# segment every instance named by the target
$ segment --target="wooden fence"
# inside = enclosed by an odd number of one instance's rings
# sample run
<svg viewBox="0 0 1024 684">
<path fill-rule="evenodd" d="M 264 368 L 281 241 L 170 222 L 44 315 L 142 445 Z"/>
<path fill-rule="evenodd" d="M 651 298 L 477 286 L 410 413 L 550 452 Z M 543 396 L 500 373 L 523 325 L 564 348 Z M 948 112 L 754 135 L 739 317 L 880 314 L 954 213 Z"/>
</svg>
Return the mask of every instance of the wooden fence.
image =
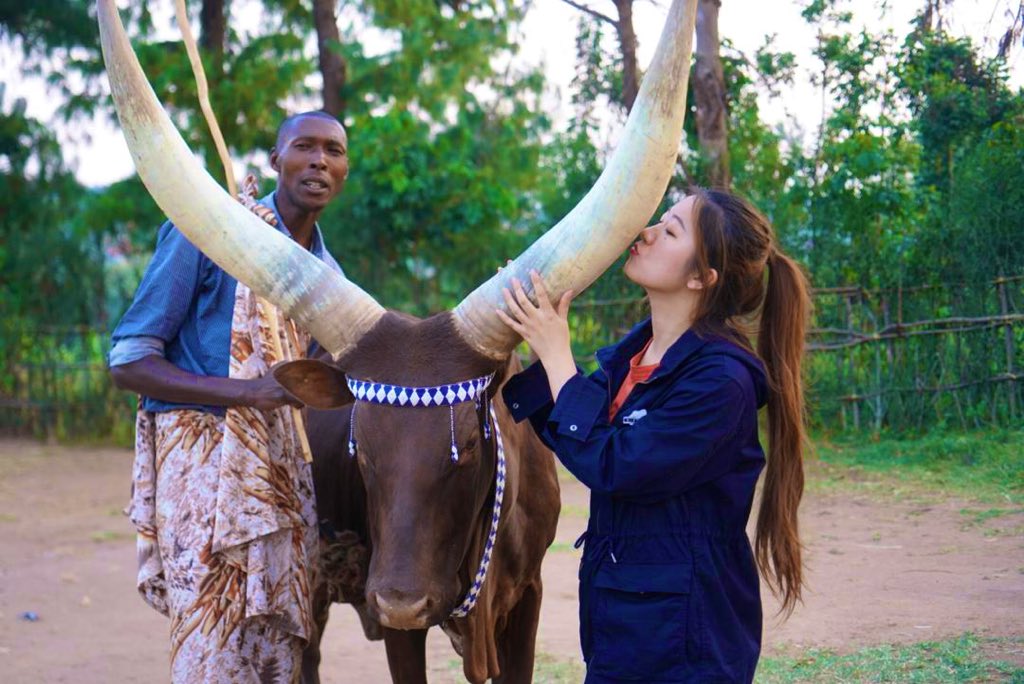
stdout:
<svg viewBox="0 0 1024 684">
<path fill-rule="evenodd" d="M 998 426 L 1024 428 L 1024 274 L 977 284 L 906 287 L 872 290 L 855 287 L 818 288 L 813 292 L 814 316 L 808 342 L 806 373 L 811 422 L 827 430 L 918 431 L 935 426 L 964 429 Z M 642 299 L 582 300 L 574 304 L 574 344 L 580 361 L 586 363 L 595 348 L 611 343 L 643 315 Z"/>
<path fill-rule="evenodd" d="M 23 332 L 20 345 L 5 339 L 5 347 L 19 349 L 5 365 L 0 381 L 0 434 L 15 435 L 64 440 L 95 439 L 127 444 L 132 442 L 136 397 L 113 387 L 105 362 L 109 346 L 109 333 L 84 326 L 44 328 Z"/>
<path fill-rule="evenodd" d="M 934 425 L 964 429 L 988 426 L 1024 427 L 1024 275 L 997 278 L 987 283 L 874 290 L 855 288 L 826 288 L 815 291 L 815 328 L 809 342 L 811 357 L 808 375 L 816 420 L 845 429 L 921 429 Z"/>
<path fill-rule="evenodd" d="M 1024 427 L 1024 274 L 972 285 L 911 287 L 874 290 L 846 287 L 817 289 L 814 293 L 815 317 L 808 343 L 807 380 L 812 422 L 822 429 L 848 431 L 918 431 L 935 426 L 964 429 L 998 426 Z M 82 326 L 26 331 L 21 345 L 5 345 L 23 350 L 5 364 L 0 381 L 0 432 L 63 439 L 93 438 L 131 443 L 135 398 L 113 387 L 105 365 L 109 333 Z M 581 299 L 573 305 L 574 347 L 582 362 L 592 364 L 592 351 L 615 340 L 645 315 L 645 301 L 634 299 Z"/>
</svg>

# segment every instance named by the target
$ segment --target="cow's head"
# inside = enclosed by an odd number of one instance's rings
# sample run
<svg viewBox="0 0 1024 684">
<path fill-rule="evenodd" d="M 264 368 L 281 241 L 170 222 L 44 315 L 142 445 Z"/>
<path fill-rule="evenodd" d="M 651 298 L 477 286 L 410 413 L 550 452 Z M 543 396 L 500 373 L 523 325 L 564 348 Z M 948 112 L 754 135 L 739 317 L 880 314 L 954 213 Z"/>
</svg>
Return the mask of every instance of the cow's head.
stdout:
<svg viewBox="0 0 1024 684">
<path fill-rule="evenodd" d="M 501 290 L 516 276 L 530 292 L 530 270 L 538 271 L 555 301 L 569 288 L 579 293 L 603 273 L 632 242 L 658 206 L 674 166 L 682 127 L 697 0 L 673 0 L 659 45 L 614 154 L 594 186 L 578 205 L 518 258 L 466 297 L 455 310 L 421 321 L 386 311 L 369 295 L 278 231 L 272 230 L 224 192 L 195 159 L 155 97 L 124 33 L 114 0 L 98 0 L 102 47 L 115 103 L 138 173 L 156 202 L 183 233 L 212 260 L 307 329 L 339 364 L 340 371 L 307 363 L 292 367 L 283 381 L 314 406 L 338 401 L 347 394 L 341 374 L 409 386 L 458 382 L 502 369 L 519 339 L 494 313 L 505 306 Z M 439 622 L 464 588 L 455 578 L 494 477 L 493 449 L 480 448 L 480 420 L 474 402 L 456 407 L 456 437 L 464 455 L 455 463 L 449 457 L 450 430 L 447 409 L 411 409 L 360 404 L 355 411 L 360 463 L 374 517 L 371 521 L 375 545 L 368 590 L 384 622 L 400 628 Z M 419 512 L 411 521 L 408 510 Z"/>
<path fill-rule="evenodd" d="M 318 409 L 352 405 L 354 450 L 365 485 L 373 549 L 366 592 L 368 606 L 384 626 L 402 629 L 422 628 L 442 622 L 463 598 L 476 558 L 469 559 L 471 547 L 479 547 L 491 513 L 494 491 L 496 448 L 493 434 L 485 438 L 484 423 L 488 416 L 488 403 L 500 384 L 507 364 L 476 353 L 460 336 L 449 312 L 422 320 L 389 311 L 336 365 L 309 360 L 278 366 L 274 375 L 294 394 Z M 347 387 L 346 376 L 391 385 L 430 387 L 491 375 L 496 375 L 480 402 L 469 400 L 452 406 L 404 407 L 355 402 Z M 458 459 L 451 458 L 452 416 Z"/>
</svg>

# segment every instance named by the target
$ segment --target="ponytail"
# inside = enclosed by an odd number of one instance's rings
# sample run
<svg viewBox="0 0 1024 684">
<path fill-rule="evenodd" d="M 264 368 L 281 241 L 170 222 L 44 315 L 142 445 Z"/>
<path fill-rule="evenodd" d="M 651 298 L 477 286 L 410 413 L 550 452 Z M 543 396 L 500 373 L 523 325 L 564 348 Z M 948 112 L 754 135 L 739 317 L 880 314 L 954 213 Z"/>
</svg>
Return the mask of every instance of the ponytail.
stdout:
<svg viewBox="0 0 1024 684">
<path fill-rule="evenodd" d="M 802 567 L 797 512 L 804 488 L 803 457 L 805 442 L 804 402 L 801 372 L 805 333 L 811 307 L 807 280 L 797 263 L 772 246 L 768 258 L 768 279 L 758 336 L 757 350 L 766 367 L 770 388 L 767 406 L 769 440 L 766 470 L 755 536 L 755 553 L 758 565 L 772 592 L 782 600 L 782 612 L 788 616 L 802 598 Z"/>
</svg>

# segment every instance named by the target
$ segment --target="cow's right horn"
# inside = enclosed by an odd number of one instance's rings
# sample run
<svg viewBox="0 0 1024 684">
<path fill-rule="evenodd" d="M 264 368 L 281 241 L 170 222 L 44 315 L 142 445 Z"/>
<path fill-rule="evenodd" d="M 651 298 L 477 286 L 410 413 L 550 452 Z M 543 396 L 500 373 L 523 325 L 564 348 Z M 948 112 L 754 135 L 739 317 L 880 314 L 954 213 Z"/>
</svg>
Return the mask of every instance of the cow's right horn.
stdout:
<svg viewBox="0 0 1024 684">
<path fill-rule="evenodd" d="M 98 16 L 102 48 L 115 106 L 138 173 L 154 200 L 185 236 L 219 266 L 278 307 L 305 328 L 323 347 L 338 357 L 349 351 L 385 312 L 372 297 L 280 232 L 272 229 L 230 197 L 196 160 L 159 102 L 143 72 L 125 32 L 113 0 L 98 0 Z"/>
<path fill-rule="evenodd" d="M 501 321 L 494 309 L 505 309 L 501 288 L 509 285 L 512 277 L 518 277 L 530 291 L 529 270 L 536 269 L 544 280 L 547 289 L 556 300 L 569 288 L 578 293 L 599 277 L 626 249 L 648 221 L 662 199 L 673 170 L 681 138 L 697 4 L 697 0 L 673 0 L 660 41 L 616 149 L 595 185 L 570 213 L 534 243 L 510 265 L 478 287 L 452 313 L 461 336 L 479 352 L 497 358 L 506 357 L 519 341 L 519 336 Z"/>
</svg>

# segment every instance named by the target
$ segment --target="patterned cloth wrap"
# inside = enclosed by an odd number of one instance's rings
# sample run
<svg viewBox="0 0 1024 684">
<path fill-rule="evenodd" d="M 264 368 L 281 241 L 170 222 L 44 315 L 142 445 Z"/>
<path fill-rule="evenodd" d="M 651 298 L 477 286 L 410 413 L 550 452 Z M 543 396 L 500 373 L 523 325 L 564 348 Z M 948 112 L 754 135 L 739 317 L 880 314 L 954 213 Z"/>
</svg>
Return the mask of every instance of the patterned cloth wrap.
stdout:
<svg viewBox="0 0 1024 684">
<path fill-rule="evenodd" d="M 297 413 L 287 406 L 267 412 L 249 407 L 230 407 L 223 418 L 199 411 L 138 412 L 132 498 L 126 512 L 137 530 L 138 588 L 147 604 L 171 618 L 171 665 L 173 681 L 291 682 L 298 678 L 303 644 L 316 635 L 310 609 L 318 542 L 312 476 L 297 429 Z M 250 379 L 263 376 L 277 362 L 303 358 L 310 338 L 242 283 L 238 283 L 232 321 L 229 377 Z M 255 182 L 250 182 L 246 194 L 255 193 Z"/>
</svg>

